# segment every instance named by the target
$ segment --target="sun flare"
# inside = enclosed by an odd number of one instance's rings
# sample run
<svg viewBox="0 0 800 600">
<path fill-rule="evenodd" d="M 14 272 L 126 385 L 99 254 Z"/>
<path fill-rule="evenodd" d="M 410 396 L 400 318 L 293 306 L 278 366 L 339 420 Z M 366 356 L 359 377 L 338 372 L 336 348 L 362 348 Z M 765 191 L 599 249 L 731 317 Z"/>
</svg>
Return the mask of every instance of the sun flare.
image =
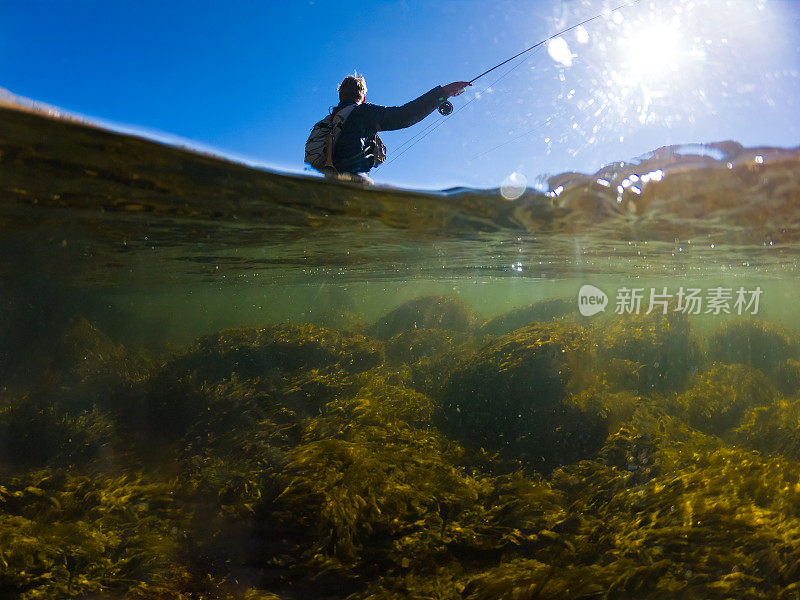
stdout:
<svg viewBox="0 0 800 600">
<path fill-rule="evenodd" d="M 628 76 L 634 81 L 662 80 L 670 75 L 679 71 L 681 66 L 683 51 L 685 45 L 679 28 L 671 23 L 664 22 L 651 24 L 645 27 L 638 29 L 619 39 L 619 43 L 621 54 L 621 61 Z"/>
</svg>

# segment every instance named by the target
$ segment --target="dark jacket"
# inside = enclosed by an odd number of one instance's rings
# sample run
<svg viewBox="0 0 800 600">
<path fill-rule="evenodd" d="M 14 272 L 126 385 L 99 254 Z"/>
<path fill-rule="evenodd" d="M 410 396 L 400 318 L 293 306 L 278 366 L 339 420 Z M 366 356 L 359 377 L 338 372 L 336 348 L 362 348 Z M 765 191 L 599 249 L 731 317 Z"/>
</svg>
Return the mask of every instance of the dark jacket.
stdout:
<svg viewBox="0 0 800 600">
<path fill-rule="evenodd" d="M 432 112 L 445 98 L 442 87 L 438 86 L 418 98 L 398 107 L 389 107 L 366 103 L 355 107 L 346 120 L 335 147 L 333 160 L 336 168 L 340 173 L 367 173 L 374 165 L 371 149 L 377 132 L 401 129 L 416 124 Z M 338 110 L 356 102 L 343 100 L 334 110 Z"/>
</svg>

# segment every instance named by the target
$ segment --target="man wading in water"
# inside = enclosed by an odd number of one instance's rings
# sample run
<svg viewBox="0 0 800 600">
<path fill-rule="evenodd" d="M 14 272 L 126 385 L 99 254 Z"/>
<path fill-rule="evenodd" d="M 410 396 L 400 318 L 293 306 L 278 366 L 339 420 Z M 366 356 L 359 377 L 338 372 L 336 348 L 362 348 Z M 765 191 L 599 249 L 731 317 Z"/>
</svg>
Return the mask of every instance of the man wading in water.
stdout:
<svg viewBox="0 0 800 600">
<path fill-rule="evenodd" d="M 306 161 L 330 177 L 372 183 L 367 174 L 374 166 L 385 162 L 386 150 L 377 133 L 410 127 L 425 118 L 449 97 L 460 94 L 471 83 L 462 81 L 436 87 L 416 99 L 397 107 L 388 107 L 365 102 L 367 89 L 363 76 L 356 74 L 345 77 L 338 88 L 340 102 L 333 110 L 331 115 L 316 125 L 306 145 Z"/>
</svg>

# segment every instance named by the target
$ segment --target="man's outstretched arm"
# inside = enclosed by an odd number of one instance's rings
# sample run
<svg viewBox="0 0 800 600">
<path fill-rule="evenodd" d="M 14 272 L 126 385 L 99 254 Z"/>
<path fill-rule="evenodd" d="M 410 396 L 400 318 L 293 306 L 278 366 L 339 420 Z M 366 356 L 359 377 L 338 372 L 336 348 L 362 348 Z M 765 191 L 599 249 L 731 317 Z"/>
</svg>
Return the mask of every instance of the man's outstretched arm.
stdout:
<svg viewBox="0 0 800 600">
<path fill-rule="evenodd" d="M 387 131 L 405 128 L 415 124 L 423 119 L 432 112 L 443 101 L 449 97 L 460 94 L 467 86 L 472 85 L 467 82 L 456 82 L 443 86 L 438 86 L 418 98 L 398 107 L 388 107 L 377 105 L 370 105 L 375 122 L 377 131 Z"/>
</svg>

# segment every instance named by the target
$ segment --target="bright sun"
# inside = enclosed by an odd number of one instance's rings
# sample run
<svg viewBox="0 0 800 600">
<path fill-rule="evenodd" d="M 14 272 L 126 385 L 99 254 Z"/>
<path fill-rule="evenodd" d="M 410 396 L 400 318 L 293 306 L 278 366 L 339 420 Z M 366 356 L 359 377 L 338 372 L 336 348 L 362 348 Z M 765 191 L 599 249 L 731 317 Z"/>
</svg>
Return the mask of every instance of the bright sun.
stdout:
<svg viewBox="0 0 800 600">
<path fill-rule="evenodd" d="M 666 23 L 654 23 L 631 32 L 626 36 L 620 38 L 619 42 L 625 73 L 633 82 L 660 81 L 679 70 L 684 48 L 682 36 L 676 25 Z"/>
</svg>

